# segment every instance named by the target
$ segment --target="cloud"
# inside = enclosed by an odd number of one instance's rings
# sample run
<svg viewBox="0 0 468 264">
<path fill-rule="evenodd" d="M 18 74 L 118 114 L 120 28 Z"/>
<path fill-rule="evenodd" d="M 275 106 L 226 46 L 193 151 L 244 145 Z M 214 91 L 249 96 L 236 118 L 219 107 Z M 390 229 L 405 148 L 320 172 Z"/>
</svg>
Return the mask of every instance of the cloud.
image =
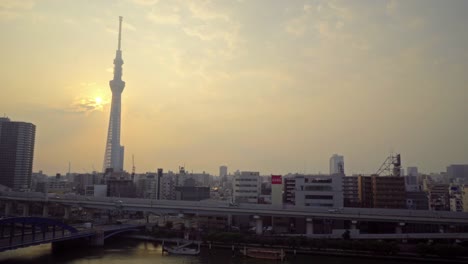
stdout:
<svg viewBox="0 0 468 264">
<path fill-rule="evenodd" d="M 33 0 L 20 0 L 22 1 L 14 0 L 4 0 L 0 1 L 0 9 L 21 9 L 26 10 L 31 9 L 34 7 L 35 3 Z"/>
<path fill-rule="evenodd" d="M 135 4 L 143 6 L 150 6 L 155 5 L 160 1 L 158 0 L 131 0 L 131 2 L 133 2 Z"/>
<path fill-rule="evenodd" d="M 177 14 L 167 14 L 155 13 L 155 11 L 151 11 L 153 12 L 148 13 L 146 17 L 150 21 L 157 24 L 168 25 L 177 25 L 181 24 L 181 20 L 179 15 Z"/>
<path fill-rule="evenodd" d="M 124 21 L 123 24 L 123 28 L 126 29 L 127 29 L 131 31 L 136 31 L 136 29 L 133 25 L 129 23 Z"/>
<path fill-rule="evenodd" d="M 95 99 L 97 98 L 86 97 L 88 98 L 76 98 L 74 102 L 66 109 L 67 112 L 80 113 L 90 113 L 94 111 L 103 111 L 103 107 L 108 104 L 109 104 L 109 101 L 99 101 Z"/>
<path fill-rule="evenodd" d="M 35 2 L 31 0 L 25 0 L 21 1 L 13 0 L 1 0 L 0 3 L 0 19 L 3 20 L 13 20 L 18 18 L 21 17 L 24 12 L 30 10 L 35 6 Z"/>
<path fill-rule="evenodd" d="M 223 12 L 216 11 L 215 9 L 209 6 L 210 2 L 208 1 L 200 1 L 196 0 L 198 1 L 190 1 L 188 4 L 189 9 L 193 17 L 204 21 L 220 19 L 222 20 L 229 21 L 230 19 L 228 15 Z"/>
</svg>

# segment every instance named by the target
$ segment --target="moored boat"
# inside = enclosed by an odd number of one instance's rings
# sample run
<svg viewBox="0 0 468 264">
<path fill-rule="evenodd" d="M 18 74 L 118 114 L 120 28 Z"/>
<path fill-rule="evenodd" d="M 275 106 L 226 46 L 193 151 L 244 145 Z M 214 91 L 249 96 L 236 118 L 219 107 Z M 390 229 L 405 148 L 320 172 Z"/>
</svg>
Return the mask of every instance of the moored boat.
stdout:
<svg viewBox="0 0 468 264">
<path fill-rule="evenodd" d="M 188 243 L 181 246 L 172 246 L 174 247 L 164 245 L 164 241 L 163 244 L 162 248 L 163 252 L 168 252 L 169 254 L 182 255 L 198 255 L 200 252 L 200 244 L 198 244 L 198 248 L 196 249 L 187 247 L 193 243 Z"/>
<path fill-rule="evenodd" d="M 197 255 L 201 252 L 200 251 L 199 249 L 187 248 L 185 247 L 181 248 L 164 246 L 163 249 L 165 251 L 171 254 L 182 255 Z"/>
<path fill-rule="evenodd" d="M 285 256 L 285 253 L 283 249 L 278 249 L 258 248 L 245 248 L 241 250 L 242 255 L 249 257 L 263 259 L 284 260 Z"/>
</svg>

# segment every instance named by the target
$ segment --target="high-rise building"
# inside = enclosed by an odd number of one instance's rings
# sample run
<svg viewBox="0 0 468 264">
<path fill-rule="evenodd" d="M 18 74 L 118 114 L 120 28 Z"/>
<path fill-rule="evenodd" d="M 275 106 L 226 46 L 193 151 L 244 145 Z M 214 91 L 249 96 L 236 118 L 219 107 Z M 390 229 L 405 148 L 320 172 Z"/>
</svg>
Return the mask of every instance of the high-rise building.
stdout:
<svg viewBox="0 0 468 264">
<path fill-rule="evenodd" d="M 123 170 L 124 152 L 124 147 L 120 145 L 121 114 L 121 95 L 125 87 L 125 83 L 122 79 L 122 66 L 123 64 L 121 46 L 121 39 L 122 17 L 119 17 L 119 24 L 118 47 L 114 61 L 114 78 L 109 82 L 112 93 L 112 97 L 111 110 L 108 131 L 103 170 L 111 169 L 115 172 L 119 172 Z"/>
<path fill-rule="evenodd" d="M 36 127 L 32 123 L 20 122 L 13 122 L 6 118 L 0 118 L 0 184 L 10 188 L 14 190 L 23 191 L 29 190 L 31 185 L 31 178 L 33 162 L 35 138 L 35 133 Z"/>
<path fill-rule="evenodd" d="M 455 165 L 451 165 L 447 167 L 447 175 L 448 179 L 468 179 L 468 164 L 457 164 Z"/>
<path fill-rule="evenodd" d="M 334 154 L 330 159 L 330 175 L 335 174 L 344 174 L 344 157 L 340 155 Z"/>
<path fill-rule="evenodd" d="M 228 167 L 223 165 L 224 166 L 220 166 L 219 169 L 219 175 L 220 177 L 224 177 L 227 176 L 228 172 Z"/>
<path fill-rule="evenodd" d="M 419 175 L 418 171 L 418 167 L 407 167 L 407 176 L 412 176 L 417 177 Z"/>
</svg>

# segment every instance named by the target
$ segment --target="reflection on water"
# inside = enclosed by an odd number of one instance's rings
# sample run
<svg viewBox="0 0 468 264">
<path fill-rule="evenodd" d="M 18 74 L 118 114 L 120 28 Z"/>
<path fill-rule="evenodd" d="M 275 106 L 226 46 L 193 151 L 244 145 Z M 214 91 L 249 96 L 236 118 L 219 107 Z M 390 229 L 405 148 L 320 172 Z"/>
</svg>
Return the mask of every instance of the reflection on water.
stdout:
<svg viewBox="0 0 468 264">
<path fill-rule="evenodd" d="M 234 256 L 230 250 L 210 250 L 203 248 L 200 256 L 182 256 L 162 255 L 161 246 L 152 242 L 144 242 L 133 240 L 115 238 L 114 240 L 107 241 L 105 246 L 101 248 L 90 248 L 86 247 L 78 248 L 68 248 L 62 251 L 53 251 L 50 244 L 42 245 L 4 252 L 0 253 L 0 262 L 20 264 L 25 263 L 46 263 L 101 264 L 141 263 L 187 264 L 256 264 L 281 263 L 279 261 L 245 258 L 238 256 Z M 387 261 L 372 259 L 361 259 L 353 258 L 316 256 L 306 255 L 295 256 L 288 255 L 285 264 L 307 264 L 311 263 L 330 264 L 358 263 L 363 264 L 379 263 L 386 264 L 404 264 L 411 262 L 393 261 Z"/>
</svg>

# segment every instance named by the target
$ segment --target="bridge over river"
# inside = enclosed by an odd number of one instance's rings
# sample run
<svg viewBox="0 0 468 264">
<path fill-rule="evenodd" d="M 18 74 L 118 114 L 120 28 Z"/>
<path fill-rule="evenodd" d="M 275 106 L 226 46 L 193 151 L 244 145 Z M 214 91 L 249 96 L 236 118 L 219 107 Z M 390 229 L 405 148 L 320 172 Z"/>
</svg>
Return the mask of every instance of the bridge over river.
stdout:
<svg viewBox="0 0 468 264">
<path fill-rule="evenodd" d="M 56 243 L 78 239 L 84 239 L 91 244 L 102 245 L 105 239 L 120 233 L 134 231 L 139 231 L 144 225 L 125 224 L 113 225 L 101 225 L 90 227 L 68 225 L 57 219 L 37 217 L 8 217 L 0 220 L 0 252 L 25 247 L 48 243 Z"/>
</svg>

